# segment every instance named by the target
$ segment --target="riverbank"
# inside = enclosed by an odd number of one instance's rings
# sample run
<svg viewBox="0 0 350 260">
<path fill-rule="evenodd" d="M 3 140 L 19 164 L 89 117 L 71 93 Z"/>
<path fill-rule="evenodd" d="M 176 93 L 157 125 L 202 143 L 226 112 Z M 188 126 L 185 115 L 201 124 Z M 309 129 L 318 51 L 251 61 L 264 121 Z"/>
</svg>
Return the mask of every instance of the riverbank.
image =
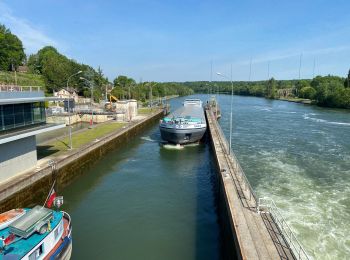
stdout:
<svg viewBox="0 0 350 260">
<path fill-rule="evenodd" d="M 303 104 L 316 105 L 313 101 L 309 99 L 297 98 L 277 98 L 276 100 L 286 101 L 290 102 L 299 103 Z"/>
<path fill-rule="evenodd" d="M 97 161 L 110 151 L 119 147 L 122 143 L 126 142 L 142 131 L 146 127 L 159 120 L 163 115 L 163 109 L 157 109 L 143 119 L 138 121 L 131 122 L 121 127 L 118 125 L 109 128 L 110 131 L 106 131 L 105 126 L 103 130 L 103 137 L 97 127 L 94 134 L 90 134 L 90 138 L 85 138 L 83 143 L 71 150 L 67 147 L 53 155 L 45 157 L 38 161 L 36 169 L 32 169 L 0 184 L 0 208 L 2 212 L 13 208 L 28 207 L 35 204 L 39 204 L 43 202 L 53 181 L 57 180 L 57 187 L 61 188 L 67 185 L 77 177 L 82 174 Z M 93 138 L 98 135 L 100 138 Z M 85 135 L 85 132 L 79 133 Z"/>
</svg>

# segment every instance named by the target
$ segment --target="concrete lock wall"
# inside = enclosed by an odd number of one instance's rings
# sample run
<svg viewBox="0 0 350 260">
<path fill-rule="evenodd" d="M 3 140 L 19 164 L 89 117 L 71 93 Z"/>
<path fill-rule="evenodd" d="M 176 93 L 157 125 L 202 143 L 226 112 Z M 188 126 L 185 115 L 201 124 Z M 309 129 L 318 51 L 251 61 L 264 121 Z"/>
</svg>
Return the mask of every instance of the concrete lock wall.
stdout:
<svg viewBox="0 0 350 260">
<path fill-rule="evenodd" d="M 56 188 L 59 195 L 60 190 L 75 180 L 88 171 L 90 167 L 94 164 L 107 153 L 113 150 L 121 148 L 130 140 L 149 127 L 153 127 L 156 122 L 163 116 L 163 112 L 162 111 L 145 120 L 131 127 L 120 134 L 116 133 L 114 139 L 104 143 L 102 137 L 100 140 L 101 145 L 98 147 L 67 163 L 64 161 L 59 163 L 55 172 L 47 168 L 48 174 L 28 186 L 24 184 L 27 180 L 23 180 L 22 184 L 15 184 L 8 188 L 9 193 L 12 188 L 17 191 L 2 198 L 0 202 L 0 211 L 3 212 L 14 208 L 31 207 L 38 204 L 39 205 L 43 203 L 54 180 L 56 180 L 57 185 Z M 24 188 L 16 188 L 21 185 L 24 185 Z M 32 178 L 33 177 L 28 177 L 28 181 Z M 96 146 L 99 143 L 95 143 Z"/>
<path fill-rule="evenodd" d="M 3 144 L 0 145 L 0 182 L 5 180 L 31 168 L 35 167 L 37 160 L 36 143 L 35 136 L 32 136 Z"/>
<path fill-rule="evenodd" d="M 73 124 L 81 122 L 90 122 L 91 118 L 93 118 L 93 122 L 96 123 L 100 123 L 105 122 L 109 119 L 107 115 L 95 115 L 95 113 L 92 117 L 91 114 L 86 114 L 82 115 L 74 114 L 75 115 L 71 115 L 70 120 L 71 124 Z M 49 116 L 51 117 L 47 117 L 47 123 L 64 123 L 67 125 L 69 125 L 69 116 Z"/>
</svg>

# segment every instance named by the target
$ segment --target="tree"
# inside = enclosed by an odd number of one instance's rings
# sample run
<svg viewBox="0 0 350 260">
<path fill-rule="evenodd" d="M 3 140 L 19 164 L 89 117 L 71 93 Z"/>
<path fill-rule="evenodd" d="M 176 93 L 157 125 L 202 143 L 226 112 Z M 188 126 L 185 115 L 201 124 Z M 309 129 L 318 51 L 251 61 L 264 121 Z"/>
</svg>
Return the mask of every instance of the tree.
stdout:
<svg viewBox="0 0 350 260">
<path fill-rule="evenodd" d="M 309 86 L 305 86 L 307 87 L 304 87 L 300 90 L 299 95 L 300 97 L 308 99 L 314 99 L 316 94 L 316 90 L 313 88 Z"/>
<path fill-rule="evenodd" d="M 266 97 L 268 98 L 273 99 L 275 98 L 276 88 L 276 82 L 274 78 L 273 77 L 267 82 L 266 89 Z"/>
<path fill-rule="evenodd" d="M 17 69 L 19 65 L 23 64 L 26 58 L 21 40 L 8 29 L 3 25 L 0 24 L 0 70 L 10 70 Z"/>
</svg>

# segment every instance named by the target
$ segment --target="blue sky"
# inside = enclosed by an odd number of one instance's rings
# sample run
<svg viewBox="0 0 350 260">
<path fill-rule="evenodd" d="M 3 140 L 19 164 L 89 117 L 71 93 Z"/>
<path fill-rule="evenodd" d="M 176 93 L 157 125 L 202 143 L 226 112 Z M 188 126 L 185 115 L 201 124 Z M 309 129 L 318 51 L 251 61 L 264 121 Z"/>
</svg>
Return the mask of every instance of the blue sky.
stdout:
<svg viewBox="0 0 350 260">
<path fill-rule="evenodd" d="M 267 68 L 270 61 L 270 75 L 278 79 L 287 79 L 298 78 L 300 53 L 302 53 L 301 78 L 312 78 L 315 63 L 315 75 L 325 75 L 329 74 L 345 76 L 350 66 L 350 1 L 320 1 L 305 1 L 234 0 L 228 1 L 132 0 L 117 1 L 77 0 L 0 0 L 0 23 L 3 23 L 22 39 L 27 53 L 32 53 L 46 45 L 53 45 L 61 52 L 69 57 L 97 68 L 99 65 L 111 81 L 118 75 L 128 75 L 138 81 L 177 81 L 210 80 L 210 62 L 213 62 L 213 80 L 221 80 L 214 72 L 219 71 L 228 75 L 233 64 L 233 80 L 247 80 L 249 76 L 249 65 L 252 58 L 252 80 L 266 79 L 268 75 Z"/>
</svg>

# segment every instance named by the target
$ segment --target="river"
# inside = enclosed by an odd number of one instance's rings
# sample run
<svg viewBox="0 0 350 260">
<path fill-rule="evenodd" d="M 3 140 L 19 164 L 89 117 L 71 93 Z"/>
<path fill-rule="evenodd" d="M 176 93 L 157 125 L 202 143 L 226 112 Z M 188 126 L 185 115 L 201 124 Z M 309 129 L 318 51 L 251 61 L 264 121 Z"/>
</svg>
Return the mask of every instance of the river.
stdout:
<svg viewBox="0 0 350 260">
<path fill-rule="evenodd" d="M 166 149 L 159 146 L 160 136 L 158 125 L 154 125 L 142 135 L 136 138 L 119 149 L 110 153 L 97 163 L 87 172 L 62 191 L 65 199 L 64 209 L 71 214 L 73 221 L 73 259 L 215 259 L 221 259 L 220 231 L 216 201 L 218 190 L 215 170 L 211 160 L 210 147 L 204 143 L 179 150 Z M 178 98 L 171 101 L 172 110 L 179 107 L 184 98 Z"/>
<path fill-rule="evenodd" d="M 170 150 L 159 147 L 160 136 L 157 125 L 147 130 L 144 134 L 107 155 L 76 181 L 62 191 L 66 201 L 64 207 L 73 216 L 73 232 L 74 238 L 73 259 L 222 259 L 221 238 L 217 209 L 217 192 L 215 172 L 208 144 L 203 144 L 179 150 Z M 287 221 L 309 254 L 316 259 L 350 259 L 350 111 L 332 109 L 253 97 L 234 96 L 233 105 L 233 148 L 247 176 L 258 196 L 272 198 L 280 208 Z M 230 96 L 220 94 L 219 100 L 223 112 L 220 122 L 227 137 L 229 136 L 229 120 Z M 171 100 L 172 109 L 179 107 L 184 98 Z M 207 95 L 195 95 L 203 100 L 207 99 Z"/>
<path fill-rule="evenodd" d="M 306 249 L 310 256 L 316 259 L 350 259 L 350 253 L 350 112 L 346 110 L 329 109 L 294 103 L 251 97 L 234 96 L 233 103 L 233 148 L 248 178 L 259 197 L 267 197 L 272 198 L 282 211 L 283 215 Z M 220 123 L 227 137 L 229 136 L 229 127 L 230 95 L 220 95 L 219 100 L 222 110 L 222 117 Z"/>
</svg>

